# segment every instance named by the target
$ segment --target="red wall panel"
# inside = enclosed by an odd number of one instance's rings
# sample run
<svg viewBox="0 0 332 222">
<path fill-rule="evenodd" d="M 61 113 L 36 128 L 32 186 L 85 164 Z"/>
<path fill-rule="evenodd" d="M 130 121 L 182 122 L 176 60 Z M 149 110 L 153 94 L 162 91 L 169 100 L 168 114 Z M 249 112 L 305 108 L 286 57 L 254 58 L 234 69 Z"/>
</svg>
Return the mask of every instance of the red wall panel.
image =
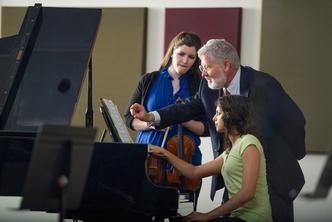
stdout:
<svg viewBox="0 0 332 222">
<path fill-rule="evenodd" d="M 224 38 L 235 46 L 239 53 L 240 53 L 242 8 L 166 8 L 165 19 L 165 32 L 164 53 L 167 49 L 168 45 L 171 40 L 178 32 L 182 31 L 186 31 L 193 32 L 197 34 L 201 37 L 202 43 L 205 44 L 207 40 L 214 38 Z"/>
</svg>

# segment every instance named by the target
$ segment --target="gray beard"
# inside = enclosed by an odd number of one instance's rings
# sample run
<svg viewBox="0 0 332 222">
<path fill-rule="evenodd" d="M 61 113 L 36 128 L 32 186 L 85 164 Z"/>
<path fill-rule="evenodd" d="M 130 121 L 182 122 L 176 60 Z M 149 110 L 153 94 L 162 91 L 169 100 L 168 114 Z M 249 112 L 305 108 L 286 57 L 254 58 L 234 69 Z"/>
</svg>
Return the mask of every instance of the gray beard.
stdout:
<svg viewBox="0 0 332 222">
<path fill-rule="evenodd" d="M 223 88 L 225 84 L 226 80 L 225 76 L 223 74 L 221 77 L 210 82 L 209 80 L 208 83 L 209 88 L 214 90 Z"/>
</svg>

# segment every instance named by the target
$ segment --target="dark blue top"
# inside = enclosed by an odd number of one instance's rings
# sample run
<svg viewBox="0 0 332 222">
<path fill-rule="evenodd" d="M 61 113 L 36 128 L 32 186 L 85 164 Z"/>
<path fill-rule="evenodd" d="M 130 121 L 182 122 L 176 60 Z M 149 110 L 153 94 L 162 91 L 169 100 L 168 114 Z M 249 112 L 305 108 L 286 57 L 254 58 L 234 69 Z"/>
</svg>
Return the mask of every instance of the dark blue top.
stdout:
<svg viewBox="0 0 332 222">
<path fill-rule="evenodd" d="M 175 104 L 178 97 L 180 97 L 183 101 L 189 97 L 189 83 L 187 74 L 181 75 L 179 79 L 180 83 L 180 87 L 178 92 L 173 96 L 172 78 L 169 74 L 167 69 L 160 70 L 160 72 L 156 80 L 150 89 L 147 95 L 146 100 L 146 108 L 148 112 L 156 110 L 164 107 L 168 105 Z M 164 131 L 156 130 L 146 130 L 144 131 L 139 131 L 137 135 L 136 142 L 140 143 L 151 144 L 161 146 L 162 141 L 164 136 Z M 201 161 L 202 155 L 200 151 L 199 146 L 201 142 L 199 136 L 184 127 L 183 128 L 183 134 L 190 136 L 194 140 L 196 145 L 194 157 L 193 155 L 192 160 L 192 164 L 196 165 L 200 165 Z M 169 131 L 166 141 L 165 146 L 166 146 L 169 139 L 173 136 L 177 135 L 177 125 L 173 125 Z"/>
</svg>

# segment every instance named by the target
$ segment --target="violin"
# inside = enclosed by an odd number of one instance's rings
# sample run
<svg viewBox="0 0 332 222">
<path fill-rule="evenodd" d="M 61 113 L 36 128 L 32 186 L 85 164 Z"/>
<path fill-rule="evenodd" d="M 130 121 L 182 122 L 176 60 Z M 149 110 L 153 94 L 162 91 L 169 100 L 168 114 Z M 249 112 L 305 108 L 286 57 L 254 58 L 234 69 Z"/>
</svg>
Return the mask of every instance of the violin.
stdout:
<svg viewBox="0 0 332 222">
<path fill-rule="evenodd" d="M 149 176 L 153 182 L 155 184 L 160 185 L 164 183 L 165 181 L 165 172 L 164 167 L 165 163 L 163 159 L 150 155 L 149 156 L 147 160 L 147 171 Z M 161 146 L 163 148 L 165 148 L 165 144 L 168 133 L 170 129 L 170 127 L 167 127 L 165 132 L 163 138 Z"/>
<path fill-rule="evenodd" d="M 201 186 L 201 179 L 190 179 L 185 177 L 177 170 L 173 167 L 166 171 L 165 168 L 165 163 L 163 159 L 150 155 L 147 160 L 147 168 L 148 174 L 153 182 L 158 185 L 167 183 L 172 186 L 175 186 L 184 190 L 189 190 L 194 192 L 198 191 Z M 174 136 L 169 139 L 166 147 L 165 146 L 166 138 L 167 138 L 170 127 L 166 129 L 161 146 L 163 148 L 165 148 L 170 152 L 188 163 L 192 163 L 192 158 L 195 152 L 196 145 L 194 140 L 189 136 L 183 134 L 183 128 L 181 124 L 178 124 L 178 133 Z M 182 103 L 182 99 L 178 99 L 176 103 Z"/>
<path fill-rule="evenodd" d="M 169 140 L 168 145 L 167 147 L 168 151 L 177 156 L 183 160 L 189 163 L 193 162 L 192 161 L 192 157 L 194 154 L 196 145 L 193 139 L 190 137 L 186 135 L 182 135 L 182 139 L 179 139 L 178 136 L 174 136 Z M 190 179 L 183 176 L 178 170 L 173 167 L 171 169 L 166 172 L 167 180 L 170 185 L 175 186 L 181 188 L 185 190 L 197 191 L 200 188 L 201 184 L 201 180 L 199 179 Z"/>
<path fill-rule="evenodd" d="M 196 145 L 194 140 L 189 136 L 183 134 L 183 128 L 181 124 L 178 124 L 178 131 L 177 135 L 170 138 L 167 145 L 167 150 L 181 159 L 189 163 L 192 163 L 192 158 L 195 152 Z M 166 172 L 168 184 L 187 190 L 196 191 L 200 188 L 201 184 L 201 179 L 190 179 L 183 176 L 178 170 L 171 166 L 171 169 Z M 178 97 L 177 103 L 183 103 L 182 99 Z"/>
</svg>

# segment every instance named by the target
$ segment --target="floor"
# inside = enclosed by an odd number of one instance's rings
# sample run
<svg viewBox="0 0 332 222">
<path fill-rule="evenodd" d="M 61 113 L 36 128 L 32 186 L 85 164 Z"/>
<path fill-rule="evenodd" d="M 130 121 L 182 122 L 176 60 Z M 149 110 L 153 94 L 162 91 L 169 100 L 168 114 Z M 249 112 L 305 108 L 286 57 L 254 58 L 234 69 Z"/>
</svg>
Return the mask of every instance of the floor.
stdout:
<svg viewBox="0 0 332 222">
<path fill-rule="evenodd" d="M 324 222 L 332 222 L 332 193 L 331 188 L 327 198 L 319 199 L 315 199 L 315 200 L 304 198 L 301 194 L 311 193 L 316 185 L 320 175 L 322 169 L 325 164 L 327 156 L 325 155 L 307 155 L 304 159 L 299 162 L 301 166 L 305 176 L 306 182 L 302 190 L 299 197 L 295 201 L 294 205 L 295 211 L 295 221 L 302 222 L 311 222 L 315 221 Z"/>
<path fill-rule="evenodd" d="M 314 188 L 320 175 L 321 171 L 326 159 L 326 155 L 307 155 L 304 159 L 299 162 L 303 170 L 305 176 L 306 182 L 299 196 L 294 203 L 295 211 L 295 222 L 332 222 L 332 192 L 330 192 L 327 198 L 315 200 L 303 198 L 301 194 L 311 192 Z M 20 197 L 0 197 L 0 222 L 16 222 L 20 221 L 29 222 L 51 222 L 59 220 L 57 214 L 50 214 L 42 212 L 35 212 L 19 211 L 15 210 L 19 207 L 20 201 Z M 198 200 L 197 210 L 202 212 L 206 212 L 219 205 L 222 194 L 222 190 L 218 191 L 214 202 L 210 201 L 209 194 L 210 178 L 206 178 L 203 182 L 201 195 Z M 189 213 L 192 209 L 190 204 L 185 207 L 182 207 L 180 211 L 184 214 Z M 213 157 L 207 156 L 205 154 L 203 161 L 207 161 Z M 73 220 L 65 220 L 69 222 Z M 206 153 L 210 152 L 203 152 Z"/>
</svg>

